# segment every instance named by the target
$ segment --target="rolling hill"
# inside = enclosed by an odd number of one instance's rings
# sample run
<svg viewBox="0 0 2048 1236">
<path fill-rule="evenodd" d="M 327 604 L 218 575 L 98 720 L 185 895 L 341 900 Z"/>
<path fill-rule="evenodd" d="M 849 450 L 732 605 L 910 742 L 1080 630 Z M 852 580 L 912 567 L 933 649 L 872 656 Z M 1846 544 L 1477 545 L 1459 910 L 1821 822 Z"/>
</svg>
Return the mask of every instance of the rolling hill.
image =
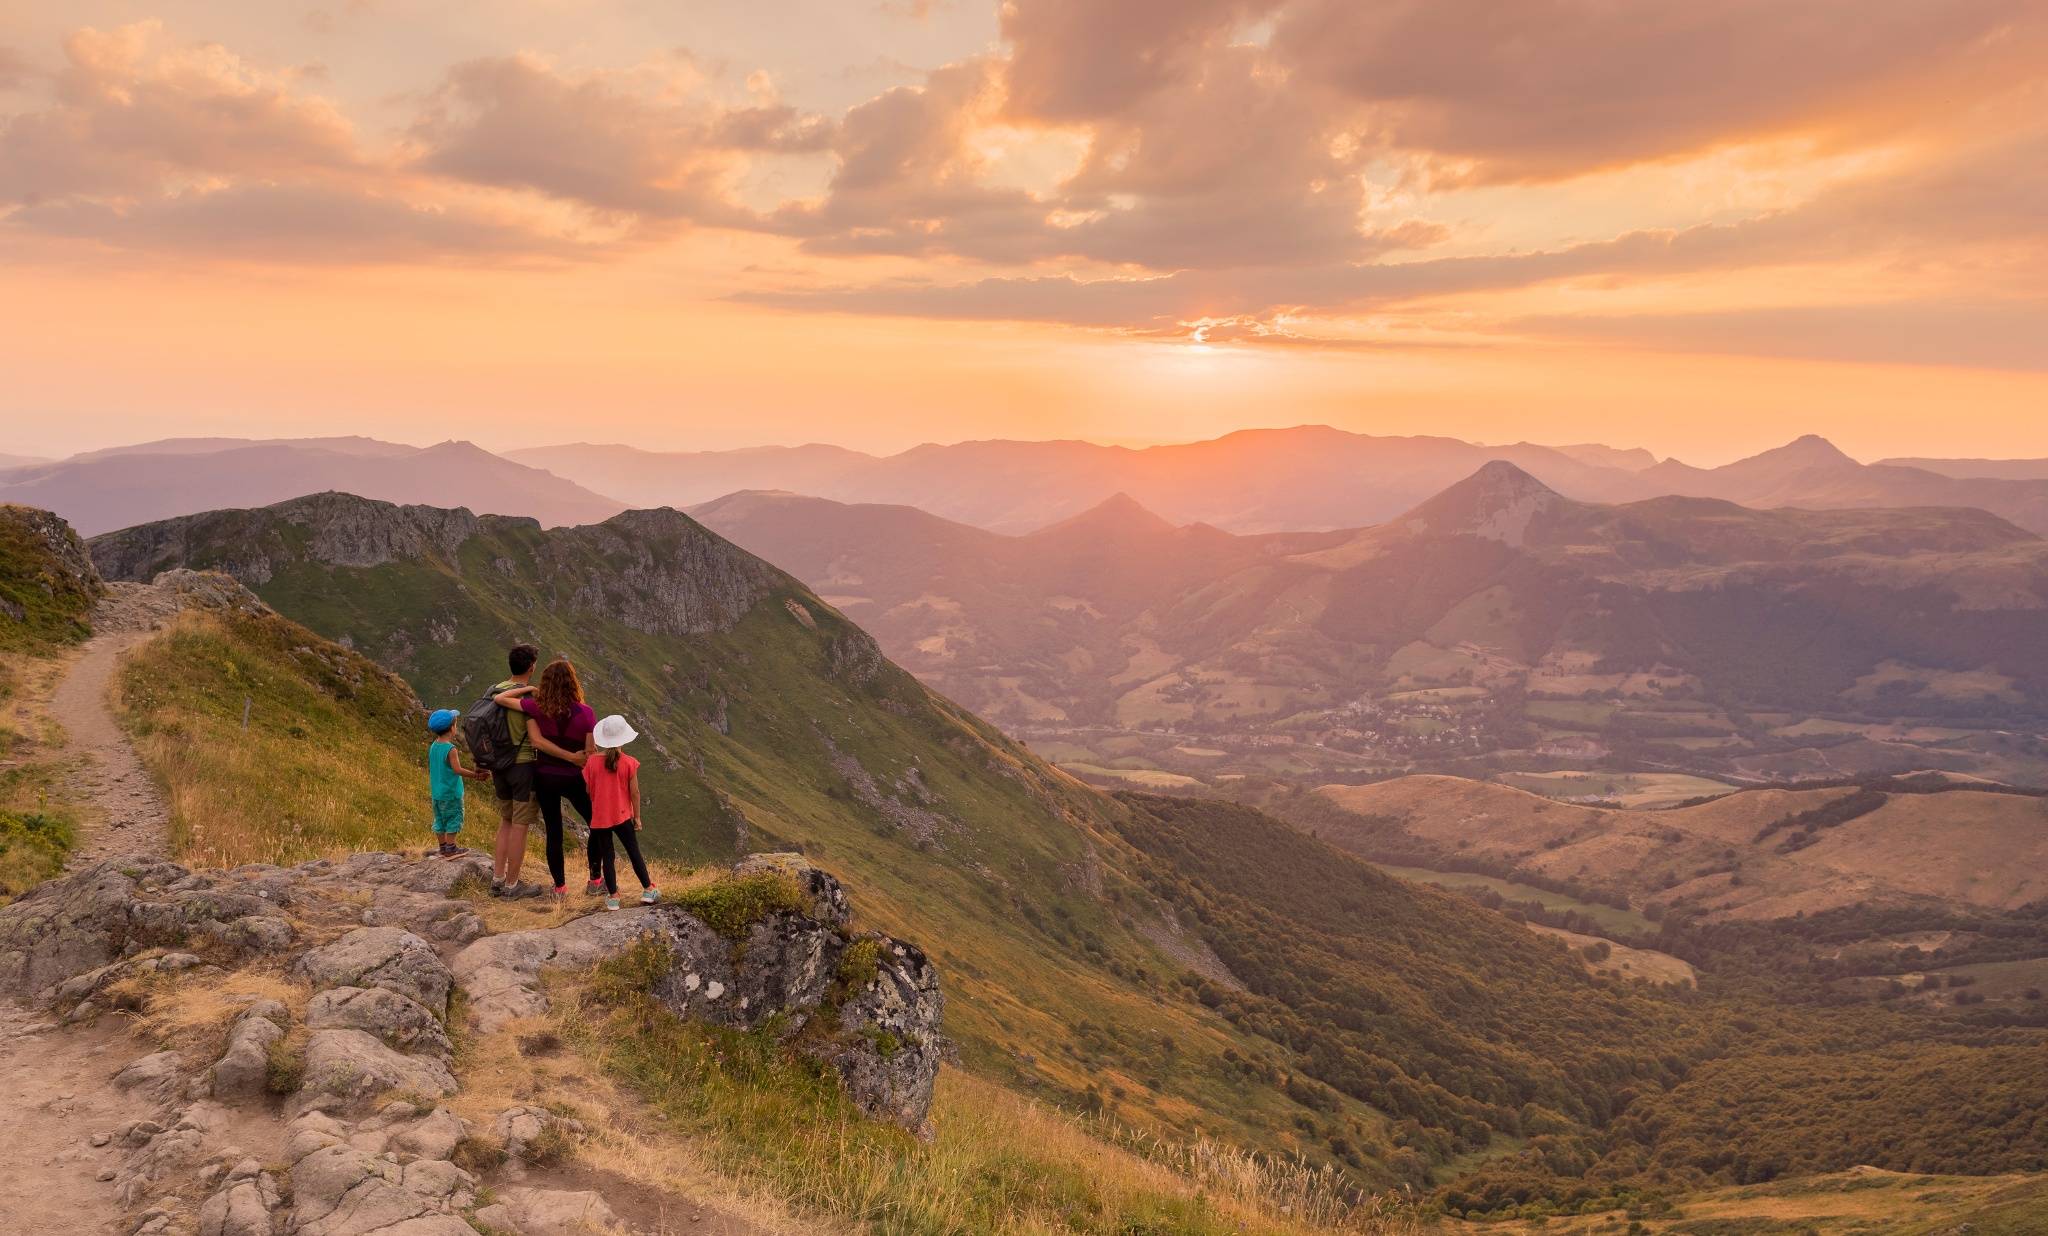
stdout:
<svg viewBox="0 0 2048 1236">
<path fill-rule="evenodd" d="M 1495 860 L 1516 870 L 1623 897 L 1634 906 L 1678 907 L 1709 920 L 1767 920 L 1844 908 L 1880 909 L 1932 902 L 2011 911 L 2048 900 L 2048 799 L 1951 787 L 1937 792 L 1885 792 L 1846 787 L 1805 790 L 1750 790 L 1667 810 L 1624 810 L 1558 802 L 1507 785 L 1425 774 L 1365 785 L 1321 787 L 1319 795 L 1361 820 L 1317 819 L 1318 834 L 1342 847 L 1371 856 L 1394 853 L 1422 864 L 1454 855 Z"/>
<path fill-rule="evenodd" d="M 1203 525 L 1176 527 L 1122 496 L 1067 523 L 1024 536 L 1000 536 L 907 508 L 841 504 L 784 494 L 737 494 L 697 509 L 706 524 L 797 574 L 865 623 L 904 665 L 1016 732 L 1067 743 L 1074 763 L 1194 774 L 1387 768 L 1520 751 L 1533 760 L 1622 758 L 1756 779 L 1946 768 L 2007 776 L 2039 774 L 2027 739 L 1997 732 L 2048 715 L 2048 541 L 1976 509 L 1755 510 L 1715 499 L 1661 498 L 1610 506 L 1572 502 L 1510 464 L 1495 462 L 1383 525 L 1353 531 L 1237 536 Z"/>
<path fill-rule="evenodd" d="M 338 491 L 398 502 L 432 502 L 533 517 L 550 526 L 596 522 L 621 512 L 623 505 L 544 471 L 506 460 L 463 441 L 416 449 L 362 438 L 250 441 L 228 439 L 178 439 L 86 454 L 69 459 L 0 473 L 0 500 L 51 510 L 88 535 L 159 519 L 234 506 L 259 506 L 312 493 Z"/>
</svg>

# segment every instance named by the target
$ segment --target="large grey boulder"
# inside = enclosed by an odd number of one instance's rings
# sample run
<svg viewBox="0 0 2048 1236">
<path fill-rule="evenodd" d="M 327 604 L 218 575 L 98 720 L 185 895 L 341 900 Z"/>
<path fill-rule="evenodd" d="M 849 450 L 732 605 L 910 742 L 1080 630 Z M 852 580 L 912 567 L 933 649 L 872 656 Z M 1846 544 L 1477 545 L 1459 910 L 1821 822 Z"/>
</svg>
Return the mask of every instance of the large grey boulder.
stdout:
<svg viewBox="0 0 2048 1236">
<path fill-rule="evenodd" d="M 417 1000 L 392 988 L 344 986 L 319 991 L 309 1001 L 304 1019 L 311 1029 L 348 1028 L 366 1032 L 403 1051 L 428 1051 L 444 1055 L 451 1049 L 442 1021 Z"/>
<path fill-rule="evenodd" d="M 339 1111 L 361 1110 L 377 1097 L 393 1091 L 412 1092 L 432 1099 L 454 1093 L 458 1084 L 447 1064 L 435 1057 L 402 1055 L 368 1033 L 357 1029 L 338 1028 L 315 1031 L 306 1045 L 300 1108 Z"/>
<path fill-rule="evenodd" d="M 293 972 L 316 987 L 382 987 L 410 998 L 440 1018 L 445 1016 L 452 975 L 430 944 L 410 931 L 398 926 L 357 928 L 332 944 L 302 954 Z"/>
<path fill-rule="evenodd" d="M 944 1006 L 936 969 L 917 947 L 886 938 L 876 938 L 878 962 L 874 979 L 845 994 L 837 1012 L 837 1034 L 818 1053 L 835 1066 L 850 1097 L 867 1113 L 915 1128 L 921 1127 L 931 1107 L 939 1064 L 947 1047 L 940 1025 Z"/>
</svg>

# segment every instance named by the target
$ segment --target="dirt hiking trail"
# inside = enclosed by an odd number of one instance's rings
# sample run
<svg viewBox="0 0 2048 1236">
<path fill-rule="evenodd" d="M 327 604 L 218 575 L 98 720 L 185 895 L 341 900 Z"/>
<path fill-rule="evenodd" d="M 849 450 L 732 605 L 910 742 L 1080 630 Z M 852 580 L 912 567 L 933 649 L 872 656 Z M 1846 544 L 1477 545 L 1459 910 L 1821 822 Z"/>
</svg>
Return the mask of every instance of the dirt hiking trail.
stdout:
<svg viewBox="0 0 2048 1236">
<path fill-rule="evenodd" d="M 63 753 L 76 772 L 69 790 L 85 816 L 66 868 L 74 871 L 112 857 L 168 858 L 168 809 L 114 716 L 111 703 L 121 658 L 146 639 L 179 608 L 175 596 L 149 585 L 115 583 L 92 616 L 94 634 L 53 691 L 49 707 L 67 737 Z"/>
<path fill-rule="evenodd" d="M 109 1077 L 139 1050 L 122 1027 L 110 1026 L 57 1030 L 52 1023 L 6 1000 L 0 1002 L 0 1074 L 10 1098 L 0 1109 L 0 1142 L 9 1148 L 10 1166 L 0 1177 L 0 1214 L 12 1236 L 82 1236 L 121 1232 L 122 1208 L 100 1174 L 111 1173 L 124 1149 L 120 1139 L 126 1128 L 153 1115 L 153 1105 L 146 1097 L 110 1086 Z"/>
</svg>

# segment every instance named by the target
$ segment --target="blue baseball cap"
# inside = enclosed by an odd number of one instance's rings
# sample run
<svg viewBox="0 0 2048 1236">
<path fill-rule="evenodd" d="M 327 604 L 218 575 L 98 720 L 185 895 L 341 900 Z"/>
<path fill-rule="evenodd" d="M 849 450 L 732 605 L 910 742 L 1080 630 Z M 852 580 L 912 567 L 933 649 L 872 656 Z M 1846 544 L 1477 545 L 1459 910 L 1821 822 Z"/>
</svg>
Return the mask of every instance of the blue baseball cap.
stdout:
<svg viewBox="0 0 2048 1236">
<path fill-rule="evenodd" d="M 459 712 L 453 709 L 443 708 L 434 711 L 428 719 L 428 727 L 430 731 L 436 734 L 444 733 L 451 729 L 460 716 Z"/>
</svg>

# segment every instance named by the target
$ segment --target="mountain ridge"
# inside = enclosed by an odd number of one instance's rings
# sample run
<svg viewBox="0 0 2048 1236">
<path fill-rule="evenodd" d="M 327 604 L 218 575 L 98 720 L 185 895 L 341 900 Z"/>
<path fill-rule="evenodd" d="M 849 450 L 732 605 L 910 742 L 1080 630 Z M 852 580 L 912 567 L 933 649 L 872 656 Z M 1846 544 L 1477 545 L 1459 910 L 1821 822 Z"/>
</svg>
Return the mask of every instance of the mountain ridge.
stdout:
<svg viewBox="0 0 2048 1236">
<path fill-rule="evenodd" d="M 1440 435 L 1376 436 L 1318 425 L 1240 430 L 1204 441 L 1133 447 L 1066 441 L 995 440 L 923 445 L 881 456 L 824 447 L 768 448 L 751 455 L 741 452 L 646 452 L 621 448 L 539 448 L 509 453 L 516 458 L 545 462 L 603 492 L 628 493 L 636 502 L 691 507 L 736 489 L 785 489 L 853 504 L 906 504 L 995 532 L 1025 532 L 1073 516 L 1121 491 L 1175 523 L 1203 522 L 1237 533 L 1334 529 L 1380 523 L 1395 518 L 1493 459 L 1513 463 L 1568 499 L 1609 504 L 1669 495 L 1716 497 L 1758 507 L 1972 506 L 1991 511 L 2036 532 L 2048 533 L 2048 478 L 2015 478 L 1981 486 L 1922 469 L 1860 463 L 1814 434 L 1732 463 L 1706 469 L 1632 448 L 1514 444 L 1488 447 Z M 828 463 L 796 463 L 791 452 L 831 451 Z"/>
<path fill-rule="evenodd" d="M 343 439 L 380 448 L 340 450 L 299 445 L 289 441 L 232 445 L 215 451 L 208 440 L 190 440 L 191 449 L 161 454 L 122 449 L 0 474 L 0 499 L 54 511 L 88 535 L 166 518 L 236 506 L 255 507 L 323 491 L 348 491 L 373 499 L 470 507 L 489 512 L 530 515 L 553 527 L 593 522 L 625 510 L 625 505 L 548 472 L 498 457 L 467 441 L 453 440 L 422 448 L 398 447 L 365 439 Z"/>
</svg>

